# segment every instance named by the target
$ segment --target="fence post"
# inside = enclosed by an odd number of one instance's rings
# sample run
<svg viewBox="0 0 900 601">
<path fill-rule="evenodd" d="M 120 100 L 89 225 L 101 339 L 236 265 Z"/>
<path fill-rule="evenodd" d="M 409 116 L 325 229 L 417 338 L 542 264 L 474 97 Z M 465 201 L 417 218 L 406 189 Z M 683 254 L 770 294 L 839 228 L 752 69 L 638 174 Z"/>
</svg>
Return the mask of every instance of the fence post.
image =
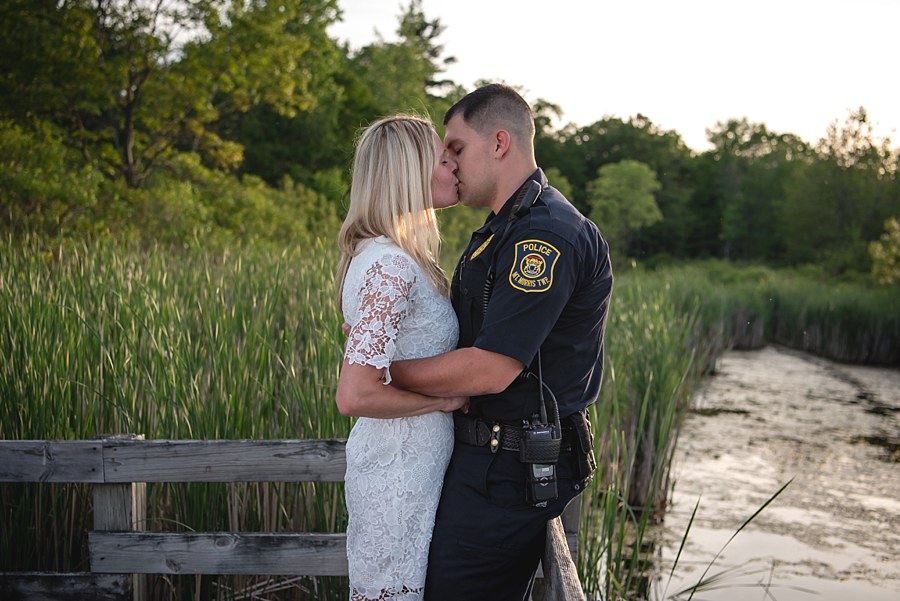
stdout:
<svg viewBox="0 0 900 601">
<path fill-rule="evenodd" d="M 146 483 L 124 483 L 104 484 L 93 485 L 93 531 L 136 531 L 145 529 L 146 517 Z M 141 574 L 132 574 L 133 601 L 146 601 L 147 595 L 146 576 Z M 105 447 L 106 441 L 115 442 L 126 440 L 144 440 L 143 435 L 116 435 L 101 437 Z"/>
</svg>

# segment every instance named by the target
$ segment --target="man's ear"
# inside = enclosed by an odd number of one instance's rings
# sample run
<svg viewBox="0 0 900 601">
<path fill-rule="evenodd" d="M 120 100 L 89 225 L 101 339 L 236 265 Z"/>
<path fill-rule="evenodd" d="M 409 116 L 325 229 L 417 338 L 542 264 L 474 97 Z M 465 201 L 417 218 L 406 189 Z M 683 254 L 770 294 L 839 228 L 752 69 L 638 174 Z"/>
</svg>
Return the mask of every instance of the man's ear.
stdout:
<svg viewBox="0 0 900 601">
<path fill-rule="evenodd" d="M 506 130 L 500 129 L 495 132 L 492 140 L 491 140 L 494 145 L 493 151 L 495 158 L 501 158 L 507 154 L 511 147 L 511 134 Z"/>
</svg>

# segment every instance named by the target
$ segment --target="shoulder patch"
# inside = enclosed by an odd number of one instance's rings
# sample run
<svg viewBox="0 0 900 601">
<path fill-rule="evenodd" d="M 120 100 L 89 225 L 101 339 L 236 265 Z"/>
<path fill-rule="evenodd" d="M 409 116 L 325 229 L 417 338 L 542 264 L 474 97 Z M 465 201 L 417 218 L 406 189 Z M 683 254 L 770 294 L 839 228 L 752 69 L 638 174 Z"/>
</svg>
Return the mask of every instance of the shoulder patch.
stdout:
<svg viewBox="0 0 900 601">
<path fill-rule="evenodd" d="M 541 240 L 532 239 L 519 242 L 515 247 L 515 257 L 509 276 L 509 282 L 515 288 L 527 293 L 534 292 L 544 292 L 550 289 L 553 283 L 553 271 L 560 254 L 555 247 Z"/>
</svg>

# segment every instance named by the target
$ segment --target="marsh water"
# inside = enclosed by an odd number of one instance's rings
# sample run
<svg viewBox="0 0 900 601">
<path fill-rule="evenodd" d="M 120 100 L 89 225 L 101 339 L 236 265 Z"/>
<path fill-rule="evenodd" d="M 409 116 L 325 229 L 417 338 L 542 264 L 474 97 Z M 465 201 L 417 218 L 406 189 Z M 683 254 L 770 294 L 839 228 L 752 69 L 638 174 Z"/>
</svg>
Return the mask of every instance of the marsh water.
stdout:
<svg viewBox="0 0 900 601">
<path fill-rule="evenodd" d="M 746 520 L 789 480 L 789 486 L 729 543 L 707 572 L 714 586 L 694 593 L 694 600 L 731 601 L 804 601 L 808 600 L 893 601 L 900 599 L 900 370 L 844 365 L 779 347 L 767 347 L 758 351 L 728 352 L 694 399 L 678 441 L 673 471 L 675 486 L 670 508 L 657 534 L 656 556 L 663 575 L 654 582 L 652 599 L 664 599 L 696 583 L 717 553 Z M 672 579 L 667 576 L 698 500 L 695 517 Z"/>
</svg>

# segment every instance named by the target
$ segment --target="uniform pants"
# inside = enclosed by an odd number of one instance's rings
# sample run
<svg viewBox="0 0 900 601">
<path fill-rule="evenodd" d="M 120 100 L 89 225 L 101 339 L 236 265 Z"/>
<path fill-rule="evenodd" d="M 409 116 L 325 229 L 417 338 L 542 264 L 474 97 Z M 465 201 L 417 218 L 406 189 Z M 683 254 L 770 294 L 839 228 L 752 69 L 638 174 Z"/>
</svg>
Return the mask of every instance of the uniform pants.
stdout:
<svg viewBox="0 0 900 601">
<path fill-rule="evenodd" d="M 507 451 L 491 452 L 488 447 L 475 447 L 457 441 L 445 478 L 430 549 L 425 594 L 425 601 L 521 601 L 529 599 L 536 569 L 544 552 L 547 522 L 560 515 L 567 505 L 577 494 L 573 486 L 574 460 L 571 452 L 562 451 L 557 468 L 559 497 L 545 508 L 537 508 L 525 502 L 525 466 L 519 461 L 517 452 Z"/>
</svg>

